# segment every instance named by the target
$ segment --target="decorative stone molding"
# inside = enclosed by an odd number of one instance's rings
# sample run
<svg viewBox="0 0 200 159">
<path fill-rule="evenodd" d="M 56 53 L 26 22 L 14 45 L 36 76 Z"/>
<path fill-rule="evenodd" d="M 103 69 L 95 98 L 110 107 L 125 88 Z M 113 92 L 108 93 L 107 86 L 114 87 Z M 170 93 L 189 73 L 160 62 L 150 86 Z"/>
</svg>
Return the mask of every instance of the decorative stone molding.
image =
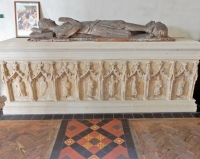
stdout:
<svg viewBox="0 0 200 159">
<path fill-rule="evenodd" d="M 197 61 L 187 60 L 178 60 L 174 61 L 170 60 L 101 60 L 78 60 L 74 61 L 68 60 L 62 61 L 16 61 L 12 62 L 8 61 L 3 61 L 1 64 L 1 68 L 2 80 L 6 89 L 8 101 L 45 101 L 84 100 L 98 100 L 102 101 L 111 100 L 155 100 L 159 99 L 174 100 L 188 100 L 192 99 L 192 96 L 195 82 L 197 78 Z"/>
</svg>

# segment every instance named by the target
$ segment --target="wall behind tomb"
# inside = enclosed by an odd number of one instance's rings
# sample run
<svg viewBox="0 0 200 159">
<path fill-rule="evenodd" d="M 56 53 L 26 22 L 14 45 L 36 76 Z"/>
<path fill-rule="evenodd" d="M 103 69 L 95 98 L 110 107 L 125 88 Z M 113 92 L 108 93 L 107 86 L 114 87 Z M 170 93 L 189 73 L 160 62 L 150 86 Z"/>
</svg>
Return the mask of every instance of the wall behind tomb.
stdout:
<svg viewBox="0 0 200 159">
<path fill-rule="evenodd" d="M 167 25 L 169 29 L 169 35 L 173 37 L 185 37 L 193 39 L 198 40 L 200 39 L 200 19 L 199 17 L 200 1 L 198 0 L 137 0 L 39 0 L 41 5 L 41 13 L 42 17 L 50 18 L 57 21 L 58 18 L 62 16 L 70 17 L 81 21 L 101 19 L 113 20 L 120 19 L 129 22 L 141 24 L 145 24 L 151 20 L 161 21 Z M 5 18 L 0 19 L 0 41 L 15 37 L 14 0 L 0 0 L 0 14 L 4 14 Z"/>
</svg>

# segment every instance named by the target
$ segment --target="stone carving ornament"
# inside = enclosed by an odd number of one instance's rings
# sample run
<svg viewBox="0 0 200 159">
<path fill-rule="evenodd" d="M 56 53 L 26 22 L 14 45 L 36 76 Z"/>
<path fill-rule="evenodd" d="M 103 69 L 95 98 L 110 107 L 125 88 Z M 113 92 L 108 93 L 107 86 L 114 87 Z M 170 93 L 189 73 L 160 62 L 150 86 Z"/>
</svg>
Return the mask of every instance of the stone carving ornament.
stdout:
<svg viewBox="0 0 200 159">
<path fill-rule="evenodd" d="M 66 98 L 70 96 L 71 83 L 69 82 L 67 78 L 63 78 L 62 81 L 62 96 Z"/>
<path fill-rule="evenodd" d="M 94 82 L 91 78 L 90 75 L 87 81 L 87 85 L 86 94 L 89 99 L 92 99 L 93 98 L 94 86 Z"/>
<path fill-rule="evenodd" d="M 64 23 L 58 26 L 53 20 L 44 18 L 38 22 L 39 28 L 33 28 L 32 31 L 33 31 L 30 35 L 30 41 L 39 41 L 51 39 L 48 41 L 72 41 L 76 40 L 80 41 L 84 40 L 89 41 L 105 41 L 109 40 L 114 41 L 159 41 L 174 41 L 173 38 L 168 37 L 168 30 L 165 24 L 158 22 L 151 21 L 145 25 L 140 25 L 126 22 L 122 20 L 106 20 L 86 21 L 80 22 L 71 18 L 65 17 L 59 17 L 59 21 Z"/>
<path fill-rule="evenodd" d="M 42 96 L 46 94 L 46 92 L 48 85 L 46 81 L 45 82 L 45 77 L 41 76 L 40 80 L 39 78 L 39 82 L 40 90 L 39 88 L 40 92 L 41 97 Z"/>
<path fill-rule="evenodd" d="M 136 77 L 134 76 L 133 75 L 131 87 L 132 89 L 132 99 L 135 99 L 137 96 L 137 88 Z"/>
<path fill-rule="evenodd" d="M 154 96 L 159 96 L 161 93 L 162 81 L 160 80 L 160 76 L 157 76 L 157 77 L 154 84 Z"/>
<path fill-rule="evenodd" d="M 116 61 L 110 60 L 89 62 L 84 60 L 77 61 L 71 61 L 39 62 L 2 62 L 1 67 L 2 79 L 5 85 L 5 89 L 7 92 L 7 97 L 8 101 L 16 101 L 24 100 L 37 101 L 41 99 L 44 100 L 101 100 L 138 100 L 161 99 L 173 100 L 176 99 L 182 100 L 187 99 L 192 99 L 193 87 L 197 77 L 197 62 L 191 61 L 187 61 L 181 64 L 180 68 L 173 67 L 179 63 L 178 61 L 156 61 L 136 60 L 122 61 L 120 60 Z M 25 64 L 26 68 L 22 73 L 20 68 L 20 64 Z M 44 70 L 43 65 L 50 67 L 49 71 Z M 67 67 L 69 63 L 74 67 Z M 156 64 L 156 67 L 152 67 L 152 63 Z M 35 70 L 32 66 L 38 66 Z M 54 67 L 57 65 L 62 67 Z M 152 86 L 148 85 L 152 82 Z M 163 67 L 166 65 L 167 63 L 167 67 Z M 59 89 L 61 90 L 59 94 Z"/>
<path fill-rule="evenodd" d="M 26 96 L 26 88 L 24 82 L 23 82 L 21 77 L 19 76 L 16 77 L 16 82 L 15 87 L 16 85 L 18 95 L 19 97 L 23 97 Z"/>
<path fill-rule="evenodd" d="M 109 83 L 109 94 L 110 98 L 108 99 L 113 100 L 117 99 L 115 97 L 115 95 L 116 89 L 118 81 L 114 79 L 114 75 L 111 75 L 111 77 Z"/>
<path fill-rule="evenodd" d="M 183 95 L 185 83 L 184 78 L 183 76 L 178 83 L 177 89 L 176 96 L 179 97 Z"/>
</svg>

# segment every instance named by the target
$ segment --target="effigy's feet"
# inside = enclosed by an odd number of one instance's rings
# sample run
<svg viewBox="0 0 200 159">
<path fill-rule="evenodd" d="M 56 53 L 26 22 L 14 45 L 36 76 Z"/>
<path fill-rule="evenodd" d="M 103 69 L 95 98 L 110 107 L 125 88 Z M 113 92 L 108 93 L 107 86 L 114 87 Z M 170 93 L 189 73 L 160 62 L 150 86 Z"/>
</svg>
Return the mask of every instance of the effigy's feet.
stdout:
<svg viewBox="0 0 200 159">
<path fill-rule="evenodd" d="M 146 33 L 152 33 L 153 30 L 156 25 L 155 21 L 151 21 L 145 25 L 146 29 Z"/>
<path fill-rule="evenodd" d="M 155 37 L 159 37 L 164 38 L 168 36 L 168 30 L 165 24 L 161 23 L 162 22 L 159 22 L 155 23 L 155 26 L 151 34 Z"/>
</svg>

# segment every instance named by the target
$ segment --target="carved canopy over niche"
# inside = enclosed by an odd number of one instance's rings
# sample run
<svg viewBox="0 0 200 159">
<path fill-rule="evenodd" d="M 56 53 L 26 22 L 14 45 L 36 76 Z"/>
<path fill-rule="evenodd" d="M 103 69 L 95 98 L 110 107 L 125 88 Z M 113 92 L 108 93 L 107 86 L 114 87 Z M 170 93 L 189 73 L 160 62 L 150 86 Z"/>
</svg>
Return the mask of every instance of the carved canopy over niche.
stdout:
<svg viewBox="0 0 200 159">
<path fill-rule="evenodd" d="M 26 62 L 22 61 L 14 62 L 2 62 L 1 67 L 2 79 L 5 85 L 7 93 L 7 97 L 9 101 L 43 101 L 41 100 L 49 101 L 53 100 L 57 101 L 64 100 L 153 100 L 160 99 L 173 100 L 192 99 L 194 86 L 197 76 L 197 61 L 185 60 L 176 61 L 164 60 L 154 60 L 150 61 L 144 60 L 129 60 L 125 61 L 119 60 L 105 60 L 101 61 L 95 60 L 79 60 L 77 61 L 47 61 L 43 62 L 39 61 Z"/>
</svg>

